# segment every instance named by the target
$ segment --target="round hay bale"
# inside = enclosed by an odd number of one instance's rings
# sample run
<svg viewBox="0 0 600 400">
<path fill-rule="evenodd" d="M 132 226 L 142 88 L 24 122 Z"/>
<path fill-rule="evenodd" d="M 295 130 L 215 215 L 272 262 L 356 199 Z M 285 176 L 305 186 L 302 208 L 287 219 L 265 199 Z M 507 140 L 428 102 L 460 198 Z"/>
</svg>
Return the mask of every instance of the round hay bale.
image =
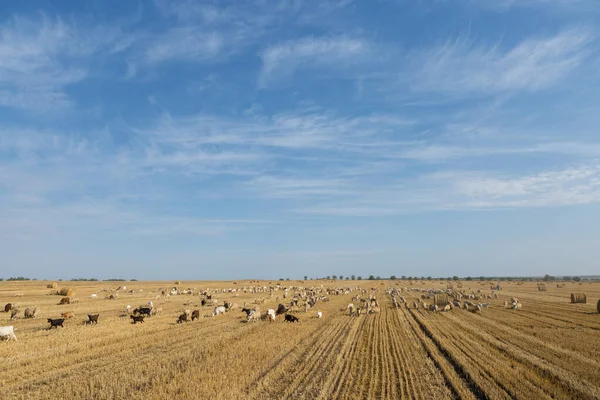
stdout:
<svg viewBox="0 0 600 400">
<path fill-rule="evenodd" d="M 177 285 L 180 285 L 182 283 L 179 281 L 175 281 L 176 286 Z"/>
<path fill-rule="evenodd" d="M 74 296 L 76 292 L 75 288 L 63 288 L 58 291 L 58 295 L 62 296 L 66 296 L 70 297 Z"/>
<path fill-rule="evenodd" d="M 57 286 L 57 282 L 52 282 L 48 284 L 47 287 L 48 288 L 52 289 L 56 289 L 58 285 Z"/>
<path fill-rule="evenodd" d="M 585 293 L 571 293 L 571 303 L 583 303 L 583 304 L 587 303 L 587 298 Z"/>
</svg>

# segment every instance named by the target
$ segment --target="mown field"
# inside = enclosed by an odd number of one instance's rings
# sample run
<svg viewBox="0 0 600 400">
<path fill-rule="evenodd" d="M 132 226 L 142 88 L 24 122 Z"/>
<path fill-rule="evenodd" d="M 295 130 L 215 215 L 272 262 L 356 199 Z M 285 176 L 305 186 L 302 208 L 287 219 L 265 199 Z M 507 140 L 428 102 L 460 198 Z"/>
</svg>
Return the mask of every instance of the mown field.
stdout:
<svg viewBox="0 0 600 400">
<path fill-rule="evenodd" d="M 19 319 L 10 321 L 10 314 L 0 312 L 0 326 L 14 325 L 18 341 L 0 341 L 0 394 L 9 399 L 116 399 L 121 398 L 144 399 L 182 398 L 197 399 L 388 399 L 411 398 L 434 399 L 458 398 L 473 399 L 600 399 L 600 316 L 595 308 L 600 295 L 600 283 L 568 283 L 561 289 L 550 283 L 546 292 L 538 292 L 535 283 L 503 283 L 497 298 L 479 301 L 491 304 L 479 314 L 460 309 L 439 314 L 411 306 L 423 293 L 405 288 L 446 288 L 446 282 L 367 281 L 330 281 L 282 282 L 288 286 L 353 288 L 349 294 L 329 295 L 329 302 L 319 302 L 307 313 L 302 306 L 293 312 L 301 321 L 287 324 L 280 315 L 276 322 L 247 322 L 240 308 L 215 317 L 205 317 L 215 307 L 201 306 L 198 291 L 276 285 L 276 281 L 202 282 L 95 282 L 59 283 L 76 289 L 77 304 L 58 305 L 61 296 L 50 295 L 45 281 L 28 282 L 0 282 L 0 306 L 15 302 L 21 311 Z M 240 305 L 264 300 L 261 312 L 289 302 L 297 290 L 290 290 L 286 300 L 282 289 L 269 293 L 218 293 L 218 302 L 231 301 Z M 349 317 L 346 308 L 355 296 L 367 297 L 374 292 L 381 308 L 374 314 Z M 135 307 L 150 301 L 163 312 L 135 325 L 121 315 L 128 304 Z M 385 289 L 399 288 L 411 307 L 393 308 Z M 63 328 L 48 330 L 47 318 L 56 318 L 68 310 L 76 314 Z M 177 325 L 176 321 L 183 308 L 200 309 L 201 319 Z M 462 291 L 491 295 L 490 283 L 465 282 Z M 194 295 L 161 296 L 159 290 L 174 287 L 194 290 Z M 570 292 L 586 292 L 588 304 L 569 304 Z M 522 310 L 505 309 L 503 302 L 517 296 L 522 304 Z M 36 319 L 23 319 L 23 309 L 38 306 L 41 312 Z M 136 292 L 121 291 L 116 299 L 104 298 L 122 283 Z M 98 325 L 83 325 L 88 313 L 100 313 Z M 316 318 L 317 309 L 323 312 L 323 319 Z"/>
</svg>

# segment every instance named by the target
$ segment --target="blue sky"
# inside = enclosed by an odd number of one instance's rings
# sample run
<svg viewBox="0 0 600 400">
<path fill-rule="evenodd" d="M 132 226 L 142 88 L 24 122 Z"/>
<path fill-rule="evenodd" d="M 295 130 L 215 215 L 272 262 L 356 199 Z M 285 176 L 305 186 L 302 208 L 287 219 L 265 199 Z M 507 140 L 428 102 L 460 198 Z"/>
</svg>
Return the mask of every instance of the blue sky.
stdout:
<svg viewBox="0 0 600 400">
<path fill-rule="evenodd" d="M 483 275 L 598 274 L 600 191 L 600 41 L 598 0 L 516 0 L 158 1 L 37 1 L 4 3 L 0 14 L 0 276 L 129 278 L 148 279 L 226 279 L 350 275 L 478 276 Z"/>
</svg>

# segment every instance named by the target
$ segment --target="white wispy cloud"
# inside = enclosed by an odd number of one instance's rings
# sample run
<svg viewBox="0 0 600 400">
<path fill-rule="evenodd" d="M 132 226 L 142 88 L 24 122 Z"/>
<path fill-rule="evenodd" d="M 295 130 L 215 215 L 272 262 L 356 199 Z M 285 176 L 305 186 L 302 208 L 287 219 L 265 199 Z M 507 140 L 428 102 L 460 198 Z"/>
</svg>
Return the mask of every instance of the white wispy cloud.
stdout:
<svg viewBox="0 0 600 400">
<path fill-rule="evenodd" d="M 73 106 L 73 100 L 67 93 L 67 88 L 88 78 L 93 67 L 93 58 L 99 55 L 116 55 L 126 50 L 132 44 L 134 35 L 127 39 L 118 26 L 97 26 L 82 28 L 76 23 L 66 21 L 60 18 L 52 18 L 43 14 L 37 18 L 14 16 L 0 23 L 0 106 L 16 108 L 39 112 L 68 108 Z"/>
<path fill-rule="evenodd" d="M 267 48 L 261 53 L 262 65 L 259 80 L 259 86 L 265 87 L 274 82 L 290 77 L 297 69 L 323 66 L 343 68 L 353 64 L 358 64 L 364 61 L 364 56 L 370 51 L 370 45 L 364 39 L 342 36 L 335 37 L 309 37 L 277 44 Z"/>
<path fill-rule="evenodd" d="M 589 30 L 579 28 L 562 31 L 556 35 L 543 37 L 534 37 L 523 40 L 513 46 L 503 46 L 501 42 L 493 45 L 483 45 L 468 37 L 462 37 L 432 48 L 409 52 L 406 58 L 408 69 L 404 78 L 413 91 L 440 92 L 451 94 L 494 93 L 519 90 L 535 91 L 551 87 L 579 67 L 593 52 L 589 45 L 595 40 L 594 34 Z"/>
</svg>

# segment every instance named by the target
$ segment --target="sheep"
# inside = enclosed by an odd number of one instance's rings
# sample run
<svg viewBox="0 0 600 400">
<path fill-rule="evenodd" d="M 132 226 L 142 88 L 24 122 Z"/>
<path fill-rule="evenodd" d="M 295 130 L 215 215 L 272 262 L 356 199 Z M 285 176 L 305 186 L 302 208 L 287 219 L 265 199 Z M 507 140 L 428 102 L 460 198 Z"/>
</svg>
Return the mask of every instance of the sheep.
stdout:
<svg viewBox="0 0 600 400">
<path fill-rule="evenodd" d="M 157 308 L 152 310 L 152 314 L 156 315 L 160 315 L 162 313 L 163 309 L 163 307 L 157 307 Z"/>
<path fill-rule="evenodd" d="M 10 320 L 18 319 L 18 317 L 19 309 L 15 308 L 12 308 L 11 311 L 11 315 Z"/>
<path fill-rule="evenodd" d="M 317 311 L 317 318 L 321 319 L 323 314 L 322 313 L 321 311 Z"/>
<path fill-rule="evenodd" d="M 276 313 L 274 309 L 268 309 L 267 311 L 267 315 L 269 319 L 270 322 L 275 322 L 276 320 Z"/>
<path fill-rule="evenodd" d="M 126 312 L 127 314 L 131 314 L 131 309 L 132 309 L 131 305 L 127 305 L 126 308 Z"/>
</svg>

